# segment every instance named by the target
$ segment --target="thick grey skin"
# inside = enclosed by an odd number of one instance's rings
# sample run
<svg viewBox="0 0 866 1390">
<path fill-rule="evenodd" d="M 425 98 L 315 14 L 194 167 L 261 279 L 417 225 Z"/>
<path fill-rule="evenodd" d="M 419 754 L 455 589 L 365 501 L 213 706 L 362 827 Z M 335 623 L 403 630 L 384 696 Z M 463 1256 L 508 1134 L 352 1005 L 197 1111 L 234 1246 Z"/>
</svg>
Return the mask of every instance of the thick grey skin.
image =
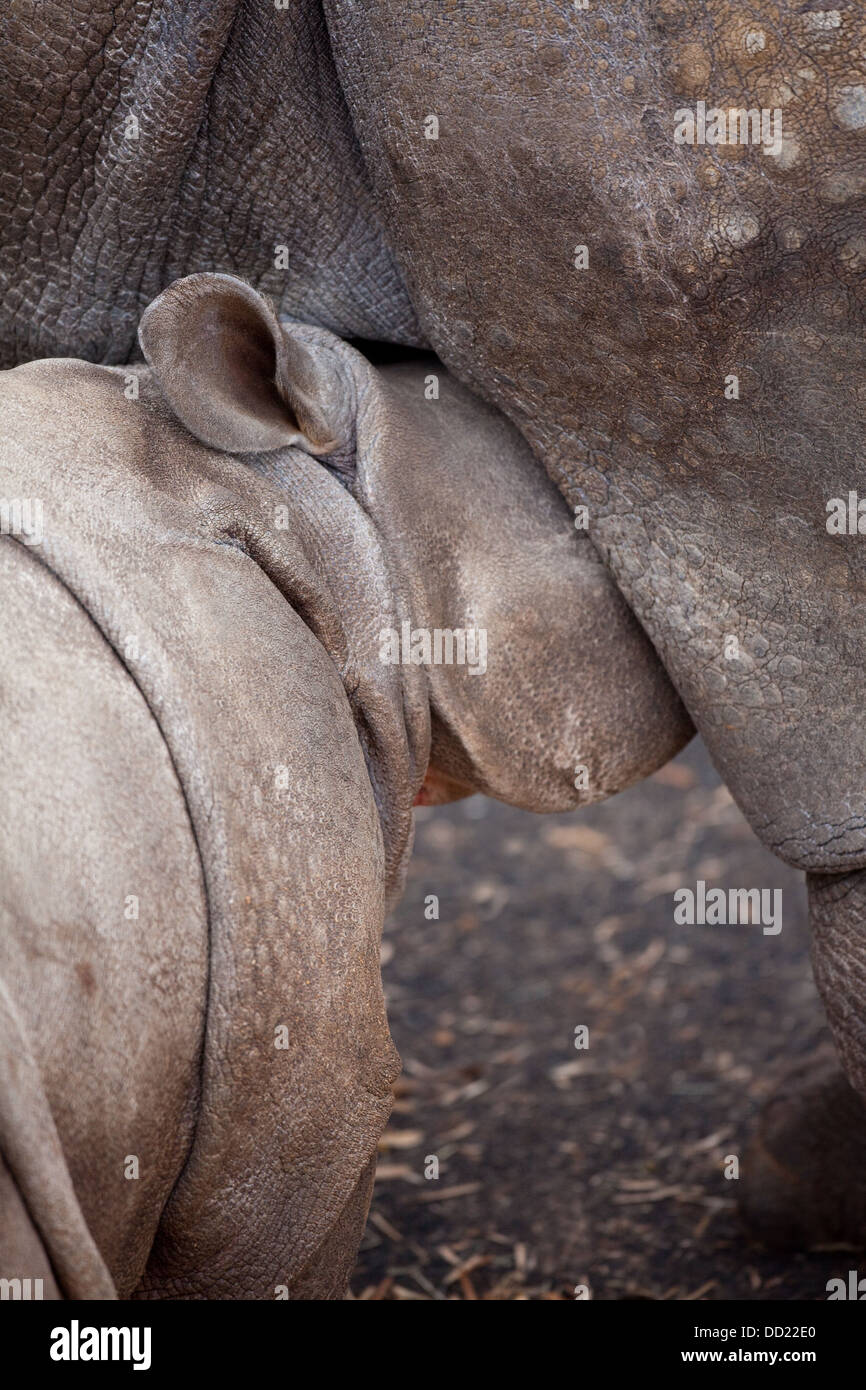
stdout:
<svg viewBox="0 0 866 1390">
<path fill-rule="evenodd" d="M 440 371 L 440 399 L 424 400 L 426 366 L 376 370 L 327 331 L 278 324 L 270 308 L 241 282 L 200 275 L 168 290 L 145 315 L 141 338 L 151 366 L 130 374 L 73 360 L 42 361 L 2 374 L 1 492 L 43 499 L 43 543 L 0 539 L 5 791 L 0 853 L 0 1276 L 45 1278 L 49 1297 L 225 1298 L 340 1297 L 362 1232 L 397 1060 L 385 1017 L 377 955 L 383 914 L 399 892 L 411 843 L 411 808 L 435 760 L 434 795 L 483 789 L 536 809 L 561 809 L 611 793 L 666 761 L 690 737 L 691 725 L 626 605 L 516 431 Z M 380 629 L 406 621 L 415 626 L 488 628 L 488 672 L 382 664 Z M 279 430 L 296 443 L 236 456 L 195 438 Z M 285 395 L 276 395 L 263 344 L 272 338 Z M 588 766 L 589 788 L 574 788 L 575 763 Z M 286 1025 L 288 1048 L 274 1047 L 279 1026 Z"/>
<path fill-rule="evenodd" d="M 864 20 L 858 5 L 672 0 L 627 0 L 581 10 L 548 0 L 528 8 L 479 0 L 433 7 L 418 0 L 324 0 L 335 78 L 317 6 L 301 0 L 286 13 L 238 3 L 206 11 L 203 2 L 188 8 L 182 41 L 161 46 L 152 8 L 147 41 L 135 46 L 136 9 L 121 4 L 107 45 L 108 19 L 87 32 L 76 10 L 55 17 L 44 45 L 52 70 L 21 90 L 21 52 L 38 48 L 38 24 L 8 32 L 7 194 L 0 206 L 6 361 L 40 350 L 119 360 L 131 350 L 137 306 L 181 269 L 236 268 L 279 293 L 285 306 L 341 329 L 432 345 L 454 373 L 513 419 L 570 502 L 590 505 L 592 539 L 647 632 L 754 830 L 784 858 L 815 875 L 860 872 L 866 863 L 863 560 L 858 538 L 827 536 L 825 501 L 847 494 L 865 449 L 862 220 L 866 173 L 862 111 Z M 380 215 L 394 254 L 344 273 L 342 240 L 323 277 L 338 286 L 339 313 L 322 308 L 315 254 L 304 248 L 285 277 L 272 280 L 271 224 L 292 225 L 287 241 L 334 248 L 334 188 L 358 198 L 358 226 L 378 228 L 366 247 L 381 247 Z M 786 140 L 779 160 L 755 148 L 674 145 L 674 111 L 698 101 L 782 110 Z M 150 143 L 130 165 L 107 113 L 139 103 L 147 111 Z M 815 950 L 841 975 L 849 963 L 839 932 Z M 312 55 L 313 88 L 295 81 L 294 52 Z M 51 155 L 55 126 L 81 161 Z M 228 121 L 237 94 L 256 122 Z M 728 374 L 740 376 L 740 401 L 723 398 Z M 572 268 L 575 245 L 589 248 L 589 270 Z M 272 120 L 313 105 L 310 123 Z M 440 140 L 423 138 L 427 115 L 439 116 Z M 236 145 L 242 131 L 259 144 L 255 159 Z M 741 657 L 726 659 L 726 636 L 740 639 Z M 312 163 L 304 138 L 321 128 Z"/>
<path fill-rule="evenodd" d="M 217 270 L 243 276 L 276 299 L 283 312 L 329 327 L 339 334 L 408 343 L 421 342 L 417 321 L 384 238 L 334 67 L 319 4 L 295 0 L 283 9 L 255 0 L 74 0 L 69 6 L 5 5 L 0 31 L 0 367 L 48 356 L 72 356 L 121 364 L 137 354 L 136 333 L 142 310 L 170 282 L 191 271 Z M 280 246 L 287 249 L 290 269 L 276 268 Z"/>
</svg>

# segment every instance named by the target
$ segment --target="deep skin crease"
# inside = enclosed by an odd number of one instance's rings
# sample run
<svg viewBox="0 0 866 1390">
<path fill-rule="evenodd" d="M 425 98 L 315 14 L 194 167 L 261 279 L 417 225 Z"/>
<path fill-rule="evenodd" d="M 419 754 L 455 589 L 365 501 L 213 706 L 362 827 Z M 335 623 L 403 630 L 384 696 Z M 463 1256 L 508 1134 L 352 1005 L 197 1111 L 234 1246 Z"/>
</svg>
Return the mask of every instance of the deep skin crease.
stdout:
<svg viewBox="0 0 866 1390">
<path fill-rule="evenodd" d="M 352 334 L 433 347 L 455 375 L 513 419 L 570 504 L 590 507 L 590 538 L 646 632 L 754 831 L 783 858 L 808 872 L 816 914 L 815 965 L 837 1036 L 865 1011 L 862 993 L 845 994 L 866 958 L 855 892 L 836 931 L 822 925 L 843 910 L 835 885 L 866 865 L 863 557 L 858 537 L 827 535 L 824 505 L 853 487 L 866 444 L 863 323 L 866 163 L 863 106 L 865 21 L 859 4 L 628 0 L 577 10 L 565 0 L 325 1 L 279 12 L 240 0 L 185 5 L 102 5 L 52 10 L 50 27 L 8 18 L 0 46 L 4 175 L 0 205 L 3 361 L 67 352 L 117 362 L 134 353 L 134 327 L 142 306 L 177 274 L 206 268 L 239 272 L 276 295 L 282 308 Z M 698 103 L 781 109 L 785 139 L 776 159 L 757 147 L 680 147 L 673 142 L 674 112 Z M 833 1132 L 807 1182 L 807 1192 L 852 1186 L 841 1134 Z M 847 1076 L 866 1088 L 864 1047 L 843 1043 Z M 131 160 L 122 118 L 139 112 L 143 142 Z M 791 1208 L 803 1209 L 802 1179 L 790 1175 Z M 290 245 L 289 271 L 274 267 L 274 245 Z M 439 140 L 423 137 L 428 115 L 439 118 Z M 730 374 L 739 377 L 739 400 L 723 395 Z M 588 269 L 574 267 L 575 247 L 587 246 Z"/>
<path fill-rule="evenodd" d="M 306 1 L 281 8 L 251 0 L 73 0 L 69 5 L 5 5 L 0 20 L 0 367 L 48 356 L 74 356 L 101 363 L 122 363 L 138 355 L 136 332 L 143 309 L 173 280 L 191 271 L 216 270 L 240 275 L 275 299 L 283 311 L 342 334 L 409 344 L 421 341 L 417 320 L 385 239 L 336 74 L 320 6 Z"/>
</svg>

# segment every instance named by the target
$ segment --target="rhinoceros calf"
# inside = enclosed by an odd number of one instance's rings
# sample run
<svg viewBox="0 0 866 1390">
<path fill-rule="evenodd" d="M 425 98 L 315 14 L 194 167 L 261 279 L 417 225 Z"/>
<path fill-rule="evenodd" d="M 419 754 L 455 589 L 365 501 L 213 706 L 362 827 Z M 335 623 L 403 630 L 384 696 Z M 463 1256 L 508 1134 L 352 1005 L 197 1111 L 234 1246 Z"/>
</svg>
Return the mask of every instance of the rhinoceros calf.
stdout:
<svg viewBox="0 0 866 1390">
<path fill-rule="evenodd" d="M 689 737 L 692 726 L 640 630 L 562 502 L 512 427 L 429 362 L 377 369 L 329 332 L 277 321 L 268 303 L 239 279 L 198 274 L 169 287 L 147 310 L 139 333 L 148 367 L 103 368 L 75 360 L 40 361 L 2 374 L 1 492 L 5 497 L 0 645 L 4 793 L 0 851 L 0 1276 L 41 1279 L 52 1297 L 334 1297 L 342 1294 L 362 1230 L 398 1060 L 388 1031 L 378 966 L 382 917 L 399 893 L 412 838 L 412 803 L 481 791 L 536 810 L 558 810 L 614 792 L 669 759 Z"/>
</svg>

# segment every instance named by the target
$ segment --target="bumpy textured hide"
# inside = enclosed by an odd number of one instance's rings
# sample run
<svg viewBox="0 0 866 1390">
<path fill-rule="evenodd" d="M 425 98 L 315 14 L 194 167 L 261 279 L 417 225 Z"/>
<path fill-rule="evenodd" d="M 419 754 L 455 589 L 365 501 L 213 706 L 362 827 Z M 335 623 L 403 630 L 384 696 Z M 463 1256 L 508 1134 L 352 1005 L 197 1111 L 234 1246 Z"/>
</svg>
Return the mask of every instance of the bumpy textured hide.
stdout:
<svg viewBox="0 0 866 1390">
<path fill-rule="evenodd" d="M 325 0 L 332 41 L 364 156 L 425 334 L 451 369 L 514 418 L 570 501 L 589 504 L 591 536 L 664 661 L 735 797 L 766 844 L 796 866 L 838 872 L 866 864 L 865 571 L 862 539 L 826 533 L 826 502 L 856 488 L 866 447 L 863 212 L 866 195 L 866 17 L 858 0 L 825 9 L 795 0 L 740 5 L 727 0 L 600 0 L 585 10 L 547 0 L 526 7 L 482 0 L 431 7 L 422 0 Z M 775 156 L 754 145 L 702 146 L 674 143 L 675 112 L 698 103 L 781 111 L 783 139 Z M 725 379 L 738 375 L 740 400 L 725 399 Z M 438 117 L 439 139 L 425 139 L 425 120 Z M 587 247 L 588 268 L 574 266 L 579 246 Z"/>
<path fill-rule="evenodd" d="M 839 876 L 808 875 L 810 915 L 813 928 L 813 960 L 816 979 L 848 1077 L 861 1096 L 866 1099 L 866 953 L 866 876 L 862 872 Z"/>
<path fill-rule="evenodd" d="M 43 356 L 72 355 L 103 362 L 125 362 L 135 351 L 135 332 L 142 309 L 168 282 L 193 270 L 237 272 L 275 296 L 283 309 L 344 334 L 418 343 L 418 326 L 383 238 L 334 68 L 318 3 L 296 0 L 280 10 L 268 0 L 75 0 L 69 4 L 15 0 L 0 19 L 0 366 Z"/>
</svg>

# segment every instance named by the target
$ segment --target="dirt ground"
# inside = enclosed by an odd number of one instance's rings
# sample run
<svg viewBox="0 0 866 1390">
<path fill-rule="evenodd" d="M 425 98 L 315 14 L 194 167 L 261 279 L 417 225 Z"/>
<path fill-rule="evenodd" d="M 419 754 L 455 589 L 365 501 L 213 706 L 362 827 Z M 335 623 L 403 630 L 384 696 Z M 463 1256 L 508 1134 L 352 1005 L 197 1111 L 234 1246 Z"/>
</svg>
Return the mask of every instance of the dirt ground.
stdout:
<svg viewBox="0 0 866 1390">
<path fill-rule="evenodd" d="M 749 1243 L 737 1222 L 735 1182 L 724 1177 L 725 1156 L 742 1154 L 761 1102 L 789 1063 L 812 1052 L 828 1035 L 809 969 L 805 892 L 802 876 L 780 863 L 757 842 L 697 742 L 645 784 L 581 813 L 540 818 L 481 798 L 418 811 L 416 849 L 403 902 L 386 927 L 383 957 L 391 1027 L 404 1064 L 391 1125 L 382 1143 L 374 1205 L 352 1286 L 353 1297 L 369 1299 L 574 1299 L 576 1285 L 587 1285 L 594 1299 L 824 1299 L 827 1279 L 848 1269 L 846 1254 L 772 1255 Z M 673 924 L 673 891 L 702 879 L 712 886 L 783 889 L 783 929 L 776 937 L 752 926 L 681 926 Z M 589 1049 L 575 1050 L 575 1028 L 589 1027 Z M 438 921 L 424 917 L 428 896 L 438 897 Z M 430 1155 L 439 1159 L 439 1179 L 424 1177 Z"/>
</svg>

